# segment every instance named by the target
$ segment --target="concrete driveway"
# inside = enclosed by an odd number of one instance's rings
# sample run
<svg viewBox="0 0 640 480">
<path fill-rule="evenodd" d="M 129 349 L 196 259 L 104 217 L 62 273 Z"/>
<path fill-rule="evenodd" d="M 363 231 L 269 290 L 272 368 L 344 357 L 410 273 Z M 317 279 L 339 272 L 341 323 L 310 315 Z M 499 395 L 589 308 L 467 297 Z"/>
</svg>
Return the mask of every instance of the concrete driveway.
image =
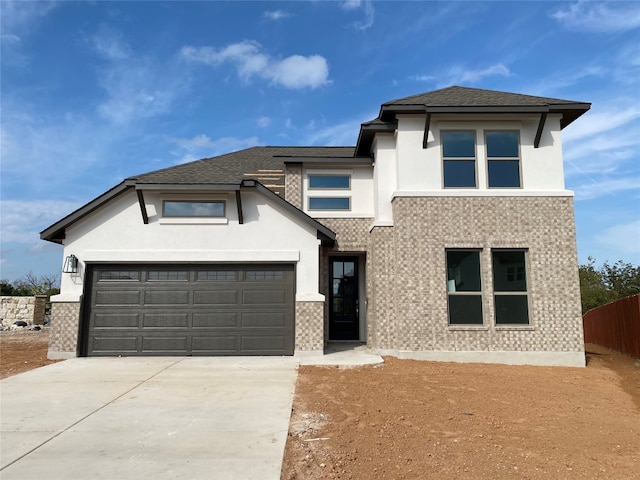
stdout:
<svg viewBox="0 0 640 480">
<path fill-rule="evenodd" d="M 1 439 L 0 476 L 3 480 L 110 479 L 243 479 L 275 480 L 279 478 L 294 392 L 298 361 L 290 357 L 225 358 L 190 357 L 186 358 L 75 358 L 0 381 L 1 397 Z"/>
</svg>

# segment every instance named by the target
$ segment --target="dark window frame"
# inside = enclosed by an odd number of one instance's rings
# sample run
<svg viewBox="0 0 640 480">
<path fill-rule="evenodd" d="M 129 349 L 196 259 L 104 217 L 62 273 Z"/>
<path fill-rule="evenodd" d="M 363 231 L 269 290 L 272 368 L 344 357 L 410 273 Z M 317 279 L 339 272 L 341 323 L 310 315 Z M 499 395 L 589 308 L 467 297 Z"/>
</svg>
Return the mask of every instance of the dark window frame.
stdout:
<svg viewBox="0 0 640 480">
<path fill-rule="evenodd" d="M 494 312 L 494 323 L 496 327 L 511 326 L 520 326 L 527 327 L 531 326 L 530 290 L 528 270 L 528 249 L 519 248 L 505 249 L 492 249 L 491 254 Z M 513 302 L 511 306 L 519 307 L 513 303 L 519 301 L 515 299 L 520 299 L 520 308 L 524 307 L 524 312 L 526 315 L 526 322 L 522 321 L 504 321 L 502 309 L 498 306 L 507 302 Z M 499 270 L 496 266 L 497 256 L 502 253 L 513 254 L 522 254 L 522 262 L 514 262 L 514 266 L 507 266 L 501 269 L 506 276 L 506 280 L 496 278 Z M 513 283 L 514 285 L 507 289 L 499 285 Z M 521 302 L 524 297 L 524 303 Z"/>
<path fill-rule="evenodd" d="M 482 248 L 445 248 L 445 255 L 446 288 L 447 294 L 447 315 L 449 327 L 485 327 L 484 316 L 482 270 Z M 464 284 L 459 264 L 451 265 L 450 260 L 450 254 L 457 253 L 474 253 L 477 261 L 477 278 L 473 279 L 472 284 L 477 284 L 477 288 L 460 290 L 457 289 L 459 279 L 461 284 Z M 452 316 L 454 312 L 453 304 L 457 303 L 459 308 L 463 302 L 467 302 L 467 307 L 470 306 L 469 301 L 476 304 L 479 310 L 475 315 L 480 321 L 467 322 L 453 321 Z M 454 272 L 454 268 L 458 269 L 457 273 Z M 474 271 L 476 266 L 472 265 Z"/>
<path fill-rule="evenodd" d="M 522 164 L 521 141 L 521 137 L 520 130 L 516 129 L 488 129 L 484 131 L 486 165 L 487 183 L 487 188 L 492 189 L 522 189 Z M 517 137 L 517 156 L 489 156 L 489 138 L 492 133 L 500 133 L 502 132 L 515 133 Z M 504 161 L 503 165 L 509 163 L 516 163 L 518 171 L 517 185 L 491 185 L 491 168 L 492 164 L 497 164 Z"/>
<path fill-rule="evenodd" d="M 163 200 L 163 217 L 168 218 L 226 218 L 226 200 Z M 167 214 L 166 208 L 168 203 L 179 204 L 222 204 L 222 214 L 218 215 L 187 215 Z"/>
<path fill-rule="evenodd" d="M 471 188 L 476 189 L 478 188 L 478 165 L 477 142 L 477 132 L 473 129 L 446 129 L 440 131 L 440 137 L 442 164 L 442 184 L 444 189 L 467 189 Z M 445 146 L 447 134 L 454 134 L 456 133 L 471 133 L 473 136 L 473 156 L 446 156 L 445 153 L 446 146 Z M 458 166 L 462 163 L 473 163 L 473 185 L 448 185 L 446 172 L 448 164 L 454 165 L 454 162 L 459 162 Z"/>
</svg>

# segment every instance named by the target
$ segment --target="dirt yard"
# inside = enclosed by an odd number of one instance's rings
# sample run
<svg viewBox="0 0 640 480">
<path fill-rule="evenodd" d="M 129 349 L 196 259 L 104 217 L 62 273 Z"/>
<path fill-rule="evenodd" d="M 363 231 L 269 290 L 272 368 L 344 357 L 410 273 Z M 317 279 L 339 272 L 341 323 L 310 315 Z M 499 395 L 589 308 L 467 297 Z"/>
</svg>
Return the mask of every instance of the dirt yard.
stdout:
<svg viewBox="0 0 640 480">
<path fill-rule="evenodd" d="M 36 368 L 56 362 L 57 361 L 47 359 L 49 332 L 48 327 L 40 331 L 21 330 L 13 331 L 4 331 L 0 332 L 0 379 L 4 378 Z"/>
<path fill-rule="evenodd" d="M 423 362 L 386 358 L 382 366 L 343 369 L 322 367 L 300 367 L 282 476 L 282 480 L 358 479 L 640 479 L 640 365 L 631 358 L 594 346 L 589 346 L 588 367 L 583 369 Z"/>
<path fill-rule="evenodd" d="M 629 357 L 594 346 L 588 346 L 589 367 L 582 369 L 422 362 L 385 358 L 384 365 L 349 369 L 314 367 L 300 367 L 282 475 L 283 480 L 353 479 L 361 480 L 442 479 L 640 479 L 640 363 Z M 48 330 L 40 332 L 0 332 L 0 379 L 51 363 L 47 358 Z"/>
</svg>

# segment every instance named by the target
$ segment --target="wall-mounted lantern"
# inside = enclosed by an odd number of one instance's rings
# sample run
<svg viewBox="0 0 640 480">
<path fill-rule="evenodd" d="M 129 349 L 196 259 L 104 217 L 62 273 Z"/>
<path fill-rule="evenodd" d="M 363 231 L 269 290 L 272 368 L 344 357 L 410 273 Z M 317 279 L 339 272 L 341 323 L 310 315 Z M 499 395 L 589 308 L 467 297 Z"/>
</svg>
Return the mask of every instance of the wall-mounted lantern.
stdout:
<svg viewBox="0 0 640 480">
<path fill-rule="evenodd" d="M 78 260 L 76 256 L 72 254 L 66 257 L 63 266 L 63 273 L 77 273 Z"/>
</svg>

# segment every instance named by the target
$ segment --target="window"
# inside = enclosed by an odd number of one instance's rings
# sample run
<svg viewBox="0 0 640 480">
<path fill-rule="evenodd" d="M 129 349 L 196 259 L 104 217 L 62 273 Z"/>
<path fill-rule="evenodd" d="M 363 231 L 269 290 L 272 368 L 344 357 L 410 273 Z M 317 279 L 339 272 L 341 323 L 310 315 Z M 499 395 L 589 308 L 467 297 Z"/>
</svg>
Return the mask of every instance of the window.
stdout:
<svg viewBox="0 0 640 480">
<path fill-rule="evenodd" d="M 139 271 L 123 270 L 111 270 L 109 271 L 103 271 L 99 273 L 99 281 L 139 281 Z"/>
<path fill-rule="evenodd" d="M 476 188 L 476 152 L 475 131 L 442 131 L 441 135 L 443 162 L 443 178 L 445 188 Z"/>
<path fill-rule="evenodd" d="M 350 210 L 350 197 L 308 197 L 309 210 Z"/>
<path fill-rule="evenodd" d="M 501 250 L 492 251 L 495 313 L 496 325 L 529 325 L 528 302 L 525 257 L 525 251 Z"/>
<path fill-rule="evenodd" d="M 165 201 L 163 205 L 163 215 L 166 217 L 224 217 L 225 213 L 225 201 Z"/>
<path fill-rule="evenodd" d="M 149 281 L 188 281 L 188 272 L 186 271 L 171 270 L 165 271 L 160 271 L 150 270 L 147 277 Z"/>
<path fill-rule="evenodd" d="M 489 188 L 518 188 L 521 186 L 520 171 L 520 159 L 519 136 L 518 130 L 508 131 L 485 131 L 487 159 L 488 177 L 488 184 Z"/>
<path fill-rule="evenodd" d="M 350 189 L 350 175 L 315 175 L 309 175 L 309 189 Z"/>
<path fill-rule="evenodd" d="M 258 270 L 254 271 L 245 271 L 245 279 L 249 281 L 285 281 L 285 272 L 278 270 L 269 270 L 267 271 Z"/>
<path fill-rule="evenodd" d="M 483 325 L 480 259 L 480 250 L 446 250 L 449 323 L 451 325 Z"/>
<path fill-rule="evenodd" d="M 212 271 L 208 270 L 199 270 L 197 273 L 197 281 L 236 281 L 236 271 L 230 270 L 216 270 Z"/>
</svg>

